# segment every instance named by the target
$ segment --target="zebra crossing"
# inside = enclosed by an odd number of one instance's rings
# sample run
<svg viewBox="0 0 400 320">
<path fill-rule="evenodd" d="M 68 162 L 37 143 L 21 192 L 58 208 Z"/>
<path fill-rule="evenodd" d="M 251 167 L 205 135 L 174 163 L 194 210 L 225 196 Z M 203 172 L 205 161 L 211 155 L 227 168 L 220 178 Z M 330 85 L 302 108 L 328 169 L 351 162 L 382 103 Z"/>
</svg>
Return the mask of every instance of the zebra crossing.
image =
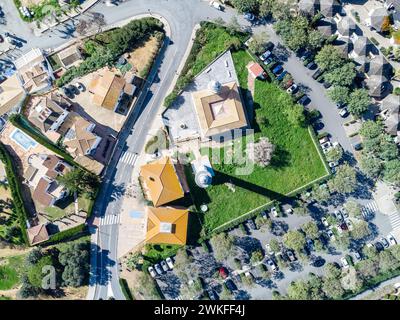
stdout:
<svg viewBox="0 0 400 320">
<path fill-rule="evenodd" d="M 364 205 L 363 205 L 361 209 L 363 216 L 367 218 L 368 217 L 372 214 L 378 211 L 379 211 L 378 207 L 375 201 L 372 201 L 368 203 Z"/>
<path fill-rule="evenodd" d="M 400 214 L 396 211 L 395 211 L 390 214 L 389 215 L 390 222 L 393 230 L 400 229 Z"/>
<path fill-rule="evenodd" d="M 138 157 L 139 156 L 135 153 L 132 153 L 127 151 L 127 152 L 124 153 L 120 160 L 122 162 L 129 165 L 134 166 L 135 163 Z"/>
<path fill-rule="evenodd" d="M 101 219 L 100 225 L 112 225 L 119 224 L 120 222 L 121 216 L 120 214 L 116 215 L 114 214 L 110 214 L 108 215 L 107 215 Z"/>
</svg>

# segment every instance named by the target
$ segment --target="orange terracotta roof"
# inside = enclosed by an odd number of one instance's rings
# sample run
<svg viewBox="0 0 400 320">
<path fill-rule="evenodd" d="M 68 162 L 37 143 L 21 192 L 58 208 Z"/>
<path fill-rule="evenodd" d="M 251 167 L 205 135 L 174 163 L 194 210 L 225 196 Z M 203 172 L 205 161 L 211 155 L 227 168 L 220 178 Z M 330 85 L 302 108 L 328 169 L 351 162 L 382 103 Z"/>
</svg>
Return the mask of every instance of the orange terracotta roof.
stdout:
<svg viewBox="0 0 400 320">
<path fill-rule="evenodd" d="M 187 237 L 188 217 L 188 209 L 179 209 L 168 207 L 155 208 L 153 207 L 146 207 L 146 211 L 148 216 L 147 226 L 146 243 L 169 244 L 185 245 Z"/>
<path fill-rule="evenodd" d="M 253 62 L 248 66 L 248 70 L 251 72 L 254 77 L 257 77 L 261 75 L 264 71 L 262 67 L 257 63 Z"/>
<path fill-rule="evenodd" d="M 168 156 L 147 164 L 141 167 L 140 176 L 145 188 L 148 192 L 149 200 L 153 202 L 153 205 L 157 207 L 181 198 L 184 196 L 184 192 L 172 161 Z"/>
</svg>

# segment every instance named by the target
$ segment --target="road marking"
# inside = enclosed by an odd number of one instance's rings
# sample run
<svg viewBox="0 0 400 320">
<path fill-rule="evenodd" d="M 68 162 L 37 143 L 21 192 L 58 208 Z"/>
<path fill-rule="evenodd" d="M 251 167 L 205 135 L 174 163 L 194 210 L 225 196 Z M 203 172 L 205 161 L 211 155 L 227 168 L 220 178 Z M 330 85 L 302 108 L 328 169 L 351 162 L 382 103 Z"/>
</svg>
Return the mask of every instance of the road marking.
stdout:
<svg viewBox="0 0 400 320">
<path fill-rule="evenodd" d="M 364 217 L 367 217 L 376 212 L 379 211 L 378 207 L 375 201 L 372 201 L 368 203 L 367 204 L 362 206 L 361 210 Z"/>
<path fill-rule="evenodd" d="M 395 211 L 390 214 L 389 215 L 390 222 L 393 230 L 395 230 L 400 229 L 400 214 L 396 211 Z"/>
<path fill-rule="evenodd" d="M 119 224 L 121 216 L 120 214 L 116 215 L 112 214 L 109 214 L 102 218 L 101 221 L 100 225 L 110 225 Z"/>
<path fill-rule="evenodd" d="M 129 165 L 134 166 L 135 163 L 137 159 L 138 155 L 134 153 L 128 152 L 128 151 L 124 153 L 120 160 L 120 161 Z"/>
</svg>

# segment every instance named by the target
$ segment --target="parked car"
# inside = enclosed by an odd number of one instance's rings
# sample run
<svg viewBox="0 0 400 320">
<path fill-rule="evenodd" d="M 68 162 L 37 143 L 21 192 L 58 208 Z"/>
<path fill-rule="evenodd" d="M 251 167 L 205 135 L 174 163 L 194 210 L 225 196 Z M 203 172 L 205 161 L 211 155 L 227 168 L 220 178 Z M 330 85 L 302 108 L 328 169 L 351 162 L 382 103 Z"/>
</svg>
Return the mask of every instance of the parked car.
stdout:
<svg viewBox="0 0 400 320">
<path fill-rule="evenodd" d="M 289 94 L 293 94 L 298 88 L 297 84 L 292 84 L 287 90 L 287 91 Z"/>
<path fill-rule="evenodd" d="M 266 51 L 261 55 L 260 54 L 260 58 L 263 62 L 264 61 L 271 56 L 272 52 L 268 50 Z"/>
<path fill-rule="evenodd" d="M 322 217 L 321 220 L 324 226 L 327 227 L 329 226 L 329 224 L 326 218 L 324 217 Z"/>
<path fill-rule="evenodd" d="M 345 222 L 347 226 L 349 231 L 352 231 L 354 228 L 353 224 L 349 218 L 348 218 L 344 220 L 346 221 Z"/>
<path fill-rule="evenodd" d="M 389 247 L 390 246 L 388 240 L 386 238 L 382 237 L 379 239 L 379 243 L 380 241 L 385 249 Z"/>
<path fill-rule="evenodd" d="M 267 254 L 271 255 L 270 256 L 274 255 L 275 252 L 271 249 L 271 247 L 269 243 L 268 243 L 266 244 L 265 245 L 265 246 Z"/>
<path fill-rule="evenodd" d="M 321 69 L 317 69 L 312 76 L 312 77 L 314 80 L 318 78 L 323 72 Z"/>
<path fill-rule="evenodd" d="M 228 276 L 228 270 L 224 267 L 220 267 L 218 270 L 220 276 L 224 279 L 226 279 Z"/>
<path fill-rule="evenodd" d="M 375 244 L 375 247 L 378 252 L 383 251 L 384 249 L 384 245 L 379 241 L 378 240 Z"/>
<path fill-rule="evenodd" d="M 164 272 L 166 272 L 170 269 L 169 268 L 166 262 L 165 261 L 161 261 L 161 263 L 160 263 L 162 268 Z"/>
<path fill-rule="evenodd" d="M 332 161 L 328 163 L 329 167 L 332 168 L 333 168 L 339 165 L 338 161 Z"/>
<path fill-rule="evenodd" d="M 321 145 L 322 145 L 327 142 L 329 142 L 329 140 L 328 136 L 326 136 L 319 139 L 320 146 Z"/>
<path fill-rule="evenodd" d="M 166 262 L 169 268 L 172 269 L 174 268 L 174 266 L 172 258 L 168 257 L 167 259 L 166 257 Z"/>
<path fill-rule="evenodd" d="M 294 254 L 292 250 L 288 250 L 287 249 L 286 254 L 291 262 L 293 262 L 297 260 L 297 259 Z"/>
<path fill-rule="evenodd" d="M 358 144 L 354 144 L 353 147 L 356 151 L 359 151 L 363 149 L 363 147 L 362 143 L 356 143 Z"/>
<path fill-rule="evenodd" d="M 271 270 L 275 272 L 276 271 L 278 271 L 278 268 L 274 261 L 272 259 L 268 259 L 267 258 L 266 263 L 271 269 Z"/>
<path fill-rule="evenodd" d="M 349 215 L 346 209 L 344 208 L 343 208 L 339 211 L 341 211 L 342 215 L 344 218 L 345 219 L 349 218 Z"/>
<path fill-rule="evenodd" d="M 279 64 L 275 67 L 274 67 L 272 71 L 274 75 L 276 75 L 283 71 L 283 69 L 282 65 Z"/>
<path fill-rule="evenodd" d="M 389 234 L 387 238 L 389 242 L 390 245 L 393 246 L 391 245 L 396 245 L 397 243 L 397 242 L 393 235 L 391 234 Z"/>
<path fill-rule="evenodd" d="M 325 264 L 325 260 L 321 257 L 316 257 L 312 262 L 311 264 L 315 267 L 321 267 Z"/>
<path fill-rule="evenodd" d="M 215 293 L 213 289 L 208 289 L 207 291 L 208 297 L 209 295 L 210 300 L 216 300 L 218 299 L 216 294 Z"/>
<path fill-rule="evenodd" d="M 252 230 L 256 230 L 257 228 L 253 220 L 254 219 L 251 219 L 247 220 L 247 223 Z"/>
<path fill-rule="evenodd" d="M 330 83 L 326 81 L 324 81 L 323 84 L 324 88 L 327 89 L 331 87 L 331 83 Z"/>
<path fill-rule="evenodd" d="M 71 99 L 75 98 L 74 97 L 73 91 L 72 93 L 68 87 L 62 87 L 61 89 L 64 95 L 69 98 Z"/>
<path fill-rule="evenodd" d="M 267 58 L 264 62 L 265 65 L 268 65 L 273 62 L 273 56 L 272 58 L 271 56 Z"/>
<path fill-rule="evenodd" d="M 264 46 L 266 49 L 272 51 L 272 50 L 274 47 L 274 43 L 270 41 L 268 41 Z"/>
<path fill-rule="evenodd" d="M 314 249 L 314 243 L 312 239 L 307 238 L 306 241 L 306 247 L 307 247 L 309 251 L 313 251 Z"/>
<path fill-rule="evenodd" d="M 280 81 L 284 78 L 287 73 L 287 71 L 285 70 L 275 79 L 279 81 Z"/>
<path fill-rule="evenodd" d="M 362 259 L 361 255 L 358 251 L 354 251 L 352 255 L 355 262 L 361 261 Z"/>
<path fill-rule="evenodd" d="M 162 275 L 163 273 L 163 271 L 159 264 L 155 264 L 154 267 L 157 273 L 157 274 Z"/>
<path fill-rule="evenodd" d="M 271 210 L 272 215 L 275 217 L 279 217 L 279 214 L 276 208 L 277 207 L 272 207 Z"/>
<path fill-rule="evenodd" d="M 333 213 L 334 217 L 340 222 L 342 222 L 344 220 L 342 214 L 339 210 L 335 210 Z"/>
<path fill-rule="evenodd" d="M 268 219 L 268 215 L 266 211 L 262 211 L 261 214 L 262 218 L 267 219 Z"/>
<path fill-rule="evenodd" d="M 342 257 L 340 260 L 342 264 L 344 269 L 345 269 L 349 268 L 349 264 L 346 258 L 347 257 Z"/>
<path fill-rule="evenodd" d="M 244 13 L 244 19 L 250 22 L 252 22 L 255 18 L 255 16 L 251 13 Z"/>
<path fill-rule="evenodd" d="M 209 4 L 211 6 L 218 10 L 222 11 L 223 9 L 223 7 L 216 1 L 210 1 Z"/>
<path fill-rule="evenodd" d="M 233 293 L 237 291 L 237 287 L 234 282 L 230 279 L 228 279 L 225 281 L 225 285 L 227 289 Z"/>
<path fill-rule="evenodd" d="M 80 93 L 79 89 L 75 86 L 71 84 L 71 85 L 68 86 L 68 89 L 75 95 L 79 95 Z"/>
<path fill-rule="evenodd" d="M 311 56 L 311 52 L 306 51 L 300 56 L 300 60 L 303 61 L 305 61 L 307 59 Z"/>
<path fill-rule="evenodd" d="M 310 61 L 312 62 L 308 63 L 306 67 L 309 69 L 313 70 L 314 69 L 317 67 L 316 63 L 314 61 Z"/>
<path fill-rule="evenodd" d="M 148 269 L 148 271 L 152 278 L 155 278 L 157 274 L 156 273 L 153 267 L 151 266 L 149 266 Z"/>
<path fill-rule="evenodd" d="M 346 118 L 349 114 L 348 110 L 346 109 L 348 108 L 343 108 L 339 113 L 339 114 L 342 118 Z"/>
<path fill-rule="evenodd" d="M 335 241 L 336 239 L 335 235 L 334 234 L 332 231 L 333 230 L 328 229 L 327 232 L 327 234 L 330 239 L 330 240 Z"/>
<path fill-rule="evenodd" d="M 305 95 L 297 101 L 298 104 L 299 102 L 299 104 L 304 106 L 309 103 L 310 100 L 308 96 L 306 95 Z"/>
<path fill-rule="evenodd" d="M 290 208 L 287 208 L 285 211 L 286 214 L 293 214 L 293 210 L 290 206 Z"/>
<path fill-rule="evenodd" d="M 85 91 L 85 87 L 81 82 L 77 82 L 76 81 L 75 86 L 80 92 L 84 92 Z"/>
</svg>

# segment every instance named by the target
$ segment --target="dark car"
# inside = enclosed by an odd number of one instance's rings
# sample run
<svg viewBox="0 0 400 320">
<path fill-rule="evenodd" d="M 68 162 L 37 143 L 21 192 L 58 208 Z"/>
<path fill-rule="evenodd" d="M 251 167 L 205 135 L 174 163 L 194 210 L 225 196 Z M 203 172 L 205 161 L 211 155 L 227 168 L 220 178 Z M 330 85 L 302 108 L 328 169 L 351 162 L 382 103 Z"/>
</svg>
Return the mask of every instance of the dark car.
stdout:
<svg viewBox="0 0 400 320">
<path fill-rule="evenodd" d="M 318 268 L 323 266 L 325 264 L 325 260 L 321 257 L 318 257 L 314 259 L 312 263 L 312 264 L 314 267 L 318 267 Z"/>
<path fill-rule="evenodd" d="M 208 297 L 209 295 L 210 300 L 218 300 L 218 298 L 215 292 L 213 291 L 215 290 L 209 289 L 207 291 Z"/>
<path fill-rule="evenodd" d="M 265 44 L 265 48 L 266 50 L 270 50 L 271 51 L 274 47 L 274 43 L 273 43 L 270 41 Z"/>
<path fill-rule="evenodd" d="M 310 57 L 311 56 L 311 52 L 305 51 L 307 52 L 302 53 L 300 57 L 301 60 L 304 61 Z"/>
<path fill-rule="evenodd" d="M 278 81 L 280 81 L 284 78 L 287 73 L 287 72 L 285 69 L 277 78 Z"/>
<path fill-rule="evenodd" d="M 225 285 L 228 290 L 232 292 L 233 292 L 237 291 L 237 287 L 234 282 L 230 279 L 229 279 L 225 281 Z"/>
<path fill-rule="evenodd" d="M 358 144 L 354 144 L 353 146 L 356 151 L 359 151 L 363 149 L 362 143 L 356 143 Z"/>
<path fill-rule="evenodd" d="M 380 242 L 379 241 L 375 243 L 375 247 L 378 252 L 383 251 L 384 249 L 384 245 Z"/>
<path fill-rule="evenodd" d="M 318 78 L 323 72 L 321 69 L 317 69 L 312 76 L 312 77 L 314 80 Z"/>
<path fill-rule="evenodd" d="M 308 63 L 306 67 L 309 69 L 313 70 L 314 69 L 317 67 L 316 63 L 314 61 L 310 61 L 312 62 Z"/>
<path fill-rule="evenodd" d="M 309 97 L 306 95 L 305 95 L 297 101 L 297 103 L 304 106 L 308 104 L 310 101 Z"/>
<path fill-rule="evenodd" d="M 79 89 L 75 86 L 73 85 L 69 85 L 68 88 L 74 95 L 79 95 L 80 93 Z"/>
<path fill-rule="evenodd" d="M 286 254 L 291 262 L 293 262 L 297 260 L 297 259 L 294 254 L 291 250 L 287 250 L 286 253 Z"/>
<path fill-rule="evenodd" d="M 74 97 L 73 91 L 72 93 L 68 87 L 62 87 L 61 89 L 64 95 L 71 99 L 75 98 Z"/>
<path fill-rule="evenodd" d="M 283 69 L 282 65 L 278 64 L 278 65 L 274 67 L 272 71 L 274 75 L 275 74 L 276 75 L 283 71 Z"/>
<path fill-rule="evenodd" d="M 256 230 L 257 228 L 253 220 L 251 219 L 250 218 L 247 222 L 247 223 L 252 230 Z"/>
<path fill-rule="evenodd" d="M 323 85 L 325 89 L 327 89 L 331 87 L 331 84 L 329 82 L 325 81 L 324 81 Z"/>
</svg>

